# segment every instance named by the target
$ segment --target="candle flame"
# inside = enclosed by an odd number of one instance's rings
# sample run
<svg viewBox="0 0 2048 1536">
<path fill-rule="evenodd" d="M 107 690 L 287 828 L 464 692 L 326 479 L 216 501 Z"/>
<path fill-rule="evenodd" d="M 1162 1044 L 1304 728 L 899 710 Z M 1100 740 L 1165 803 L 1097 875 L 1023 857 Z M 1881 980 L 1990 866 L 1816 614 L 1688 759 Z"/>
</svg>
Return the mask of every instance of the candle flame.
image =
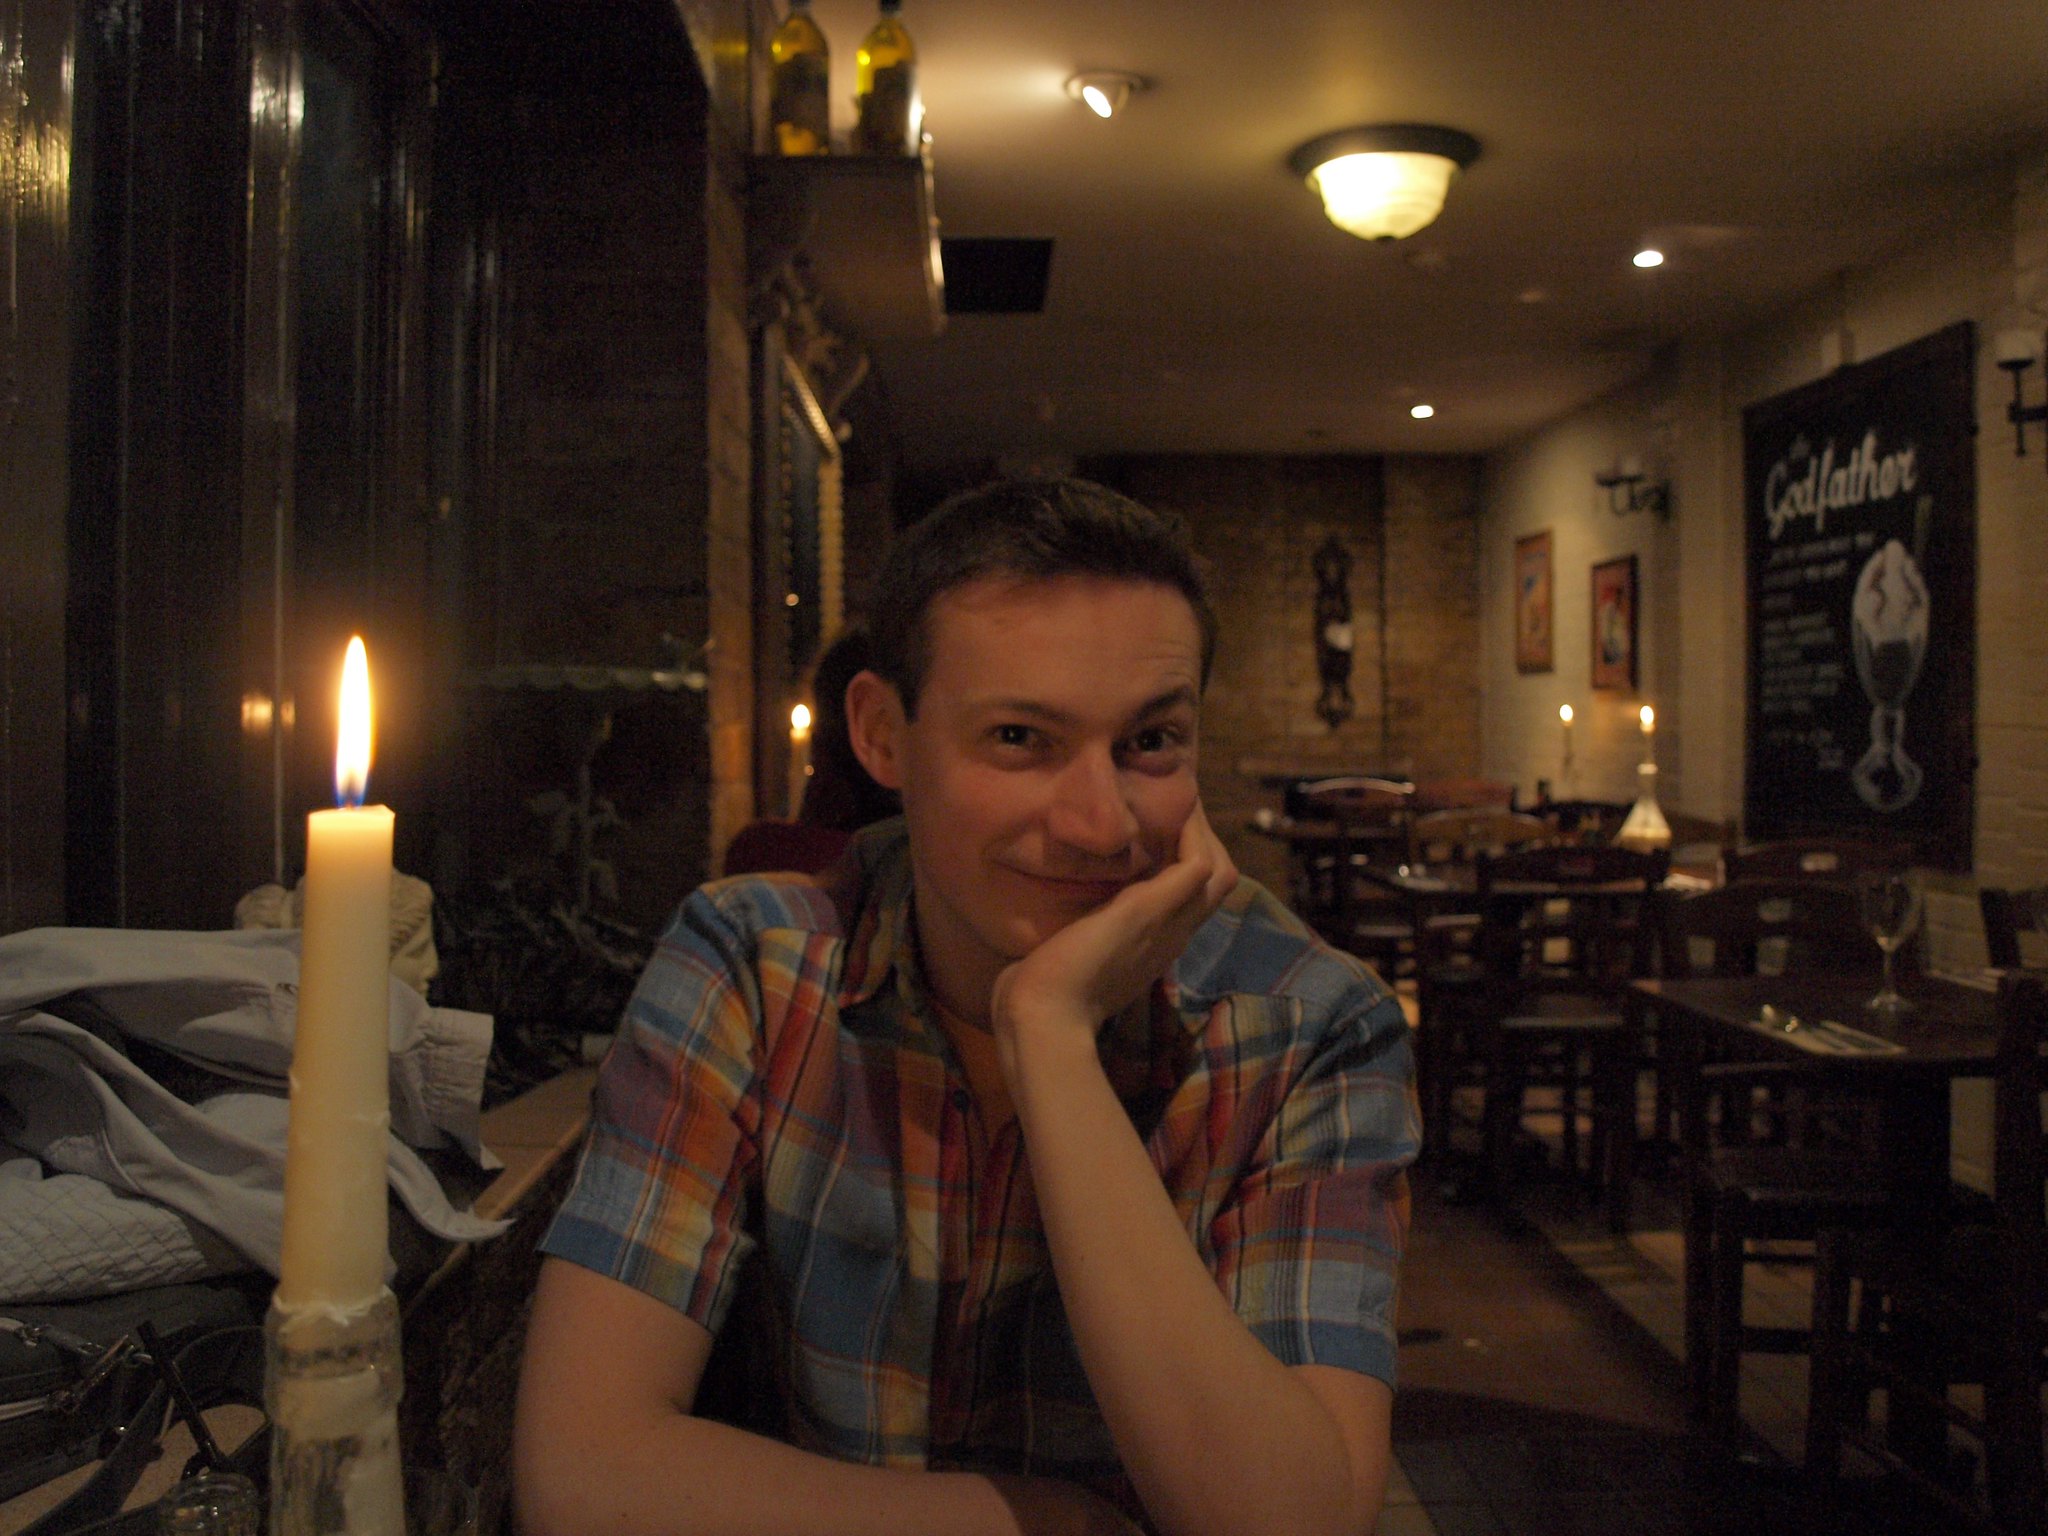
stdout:
<svg viewBox="0 0 2048 1536">
<path fill-rule="evenodd" d="M 801 741 L 808 738 L 812 724 L 812 713 L 807 704 L 799 702 L 793 706 L 790 715 L 791 734 L 793 740 Z"/>
<path fill-rule="evenodd" d="M 1572 704 L 1561 704 L 1558 711 L 1561 722 L 1567 726 L 1573 723 L 1575 713 Z"/>
<path fill-rule="evenodd" d="M 361 636 L 353 636 L 348 644 L 340 689 L 335 781 L 337 805 L 357 808 L 365 802 L 373 739 L 371 695 L 366 649 Z"/>
<path fill-rule="evenodd" d="M 1656 717 L 1654 708 L 1646 703 L 1640 708 L 1639 715 L 1642 731 L 1646 734 L 1652 733 L 1655 729 Z"/>
</svg>

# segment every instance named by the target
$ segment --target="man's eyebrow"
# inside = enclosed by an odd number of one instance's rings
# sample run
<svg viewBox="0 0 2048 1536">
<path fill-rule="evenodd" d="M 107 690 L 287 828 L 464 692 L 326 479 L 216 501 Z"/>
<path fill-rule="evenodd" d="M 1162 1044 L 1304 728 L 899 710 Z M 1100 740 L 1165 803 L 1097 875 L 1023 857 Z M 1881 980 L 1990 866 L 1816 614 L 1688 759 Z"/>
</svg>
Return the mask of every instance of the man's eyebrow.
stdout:
<svg viewBox="0 0 2048 1536">
<path fill-rule="evenodd" d="M 976 701 L 974 706 L 978 712 L 1015 715 L 1055 725 L 1072 725 L 1078 717 L 1030 697 L 992 696 Z M 1191 684 L 1179 684 L 1140 704 L 1128 718 L 1132 721 L 1150 719 L 1182 707 L 1199 708 L 1199 695 Z"/>
<path fill-rule="evenodd" d="M 1134 714 L 1133 719 L 1143 719 L 1166 713 L 1183 706 L 1193 709 L 1199 709 L 1199 694 L 1193 685 L 1184 683 L 1165 691 L 1142 704 Z"/>
</svg>

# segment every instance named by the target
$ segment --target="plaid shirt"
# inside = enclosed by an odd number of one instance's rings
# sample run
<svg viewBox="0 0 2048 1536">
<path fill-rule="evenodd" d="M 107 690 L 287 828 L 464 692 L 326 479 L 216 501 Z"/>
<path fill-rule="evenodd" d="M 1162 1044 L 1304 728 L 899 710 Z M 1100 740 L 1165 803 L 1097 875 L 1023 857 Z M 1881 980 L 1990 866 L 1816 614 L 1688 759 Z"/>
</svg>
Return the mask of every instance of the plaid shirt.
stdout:
<svg viewBox="0 0 2048 1536">
<path fill-rule="evenodd" d="M 910 867 L 900 821 L 862 833 L 845 861 L 822 878 L 745 878 L 708 885 L 686 900 L 648 965 L 600 1078 L 592 1138 L 543 1249 L 644 1290 L 717 1332 L 746 1259 L 765 1283 L 783 1438 L 805 1448 L 868 1464 L 1044 1474 L 1075 1479 L 1132 1502 L 1065 1321 L 1016 1124 L 983 1137 L 961 1067 L 921 992 L 911 932 Z M 1239 1317 L 1281 1362 L 1334 1364 L 1393 1381 L 1396 1272 L 1408 1216 L 1405 1168 L 1418 1147 L 1407 1027 L 1398 1006 L 1367 968 L 1317 942 L 1263 889 L 1247 880 L 1197 934 L 1165 983 L 1101 1031 L 1101 1055 L 1188 1232 Z"/>
</svg>

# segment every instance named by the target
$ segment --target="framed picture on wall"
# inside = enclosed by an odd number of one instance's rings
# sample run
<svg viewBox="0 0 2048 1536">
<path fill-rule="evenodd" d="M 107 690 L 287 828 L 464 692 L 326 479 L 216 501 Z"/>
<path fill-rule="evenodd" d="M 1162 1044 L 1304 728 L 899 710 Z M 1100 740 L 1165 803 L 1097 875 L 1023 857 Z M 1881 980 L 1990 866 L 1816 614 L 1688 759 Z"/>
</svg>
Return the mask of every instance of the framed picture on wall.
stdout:
<svg viewBox="0 0 2048 1536">
<path fill-rule="evenodd" d="M 1631 554 L 1595 564 L 1591 572 L 1591 687 L 1598 689 L 1633 689 L 1637 681 L 1637 558 Z"/>
<path fill-rule="evenodd" d="M 1554 668 L 1553 647 L 1553 603 L 1552 534 L 1548 529 L 1516 539 L 1514 571 L 1515 652 L 1517 671 L 1525 673 L 1551 672 Z"/>
<path fill-rule="evenodd" d="M 1743 410 L 1748 637 L 1745 834 L 1760 838 L 1846 836 L 1908 850 L 1915 861 L 1958 872 L 1971 868 L 1977 759 L 1977 374 L 1975 328 L 1965 321 Z"/>
</svg>

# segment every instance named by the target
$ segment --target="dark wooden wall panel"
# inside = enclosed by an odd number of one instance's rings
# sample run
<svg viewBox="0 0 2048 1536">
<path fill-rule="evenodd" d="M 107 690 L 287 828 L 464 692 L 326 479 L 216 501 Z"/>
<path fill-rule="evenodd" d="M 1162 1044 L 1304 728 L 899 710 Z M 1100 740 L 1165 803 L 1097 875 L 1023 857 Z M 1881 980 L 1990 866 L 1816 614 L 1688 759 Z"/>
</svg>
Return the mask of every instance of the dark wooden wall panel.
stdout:
<svg viewBox="0 0 2048 1536">
<path fill-rule="evenodd" d="M 0 0 L 0 82 L 18 82 L 18 90 L 0 89 L 0 248 L 12 262 L 11 282 L 0 289 L 0 934 L 63 920 L 63 596 L 65 573 L 66 444 L 70 379 L 68 276 L 73 108 L 67 66 L 75 44 L 75 7 L 66 0 Z"/>
</svg>

